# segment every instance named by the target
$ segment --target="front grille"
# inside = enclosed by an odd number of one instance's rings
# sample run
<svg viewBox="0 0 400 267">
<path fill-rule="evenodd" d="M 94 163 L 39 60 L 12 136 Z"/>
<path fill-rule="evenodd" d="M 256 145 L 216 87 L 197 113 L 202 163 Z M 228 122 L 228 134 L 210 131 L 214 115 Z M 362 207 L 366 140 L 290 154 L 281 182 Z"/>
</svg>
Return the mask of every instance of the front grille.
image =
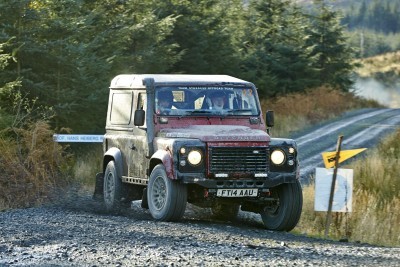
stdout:
<svg viewBox="0 0 400 267">
<path fill-rule="evenodd" d="M 265 173 L 268 171 L 269 155 L 269 151 L 268 147 L 209 147 L 209 163 L 210 173 Z"/>
</svg>

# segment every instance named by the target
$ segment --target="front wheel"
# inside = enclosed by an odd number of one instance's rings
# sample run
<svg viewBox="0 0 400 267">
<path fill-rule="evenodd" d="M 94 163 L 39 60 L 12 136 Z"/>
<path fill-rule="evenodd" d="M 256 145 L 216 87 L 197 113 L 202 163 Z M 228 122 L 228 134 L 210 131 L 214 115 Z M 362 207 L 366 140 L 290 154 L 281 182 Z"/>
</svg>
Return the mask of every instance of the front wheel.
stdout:
<svg viewBox="0 0 400 267">
<path fill-rule="evenodd" d="M 175 221 L 181 219 L 183 215 L 186 208 L 187 200 L 187 190 L 185 185 L 179 183 L 168 178 L 166 173 L 165 168 L 162 164 L 158 164 L 151 173 L 148 185 L 147 192 L 147 198 L 149 210 L 153 218 L 157 220 L 166 221 Z"/>
<path fill-rule="evenodd" d="M 299 181 L 296 181 L 296 183 L 289 183 L 280 185 L 276 189 L 272 191 L 273 195 L 276 199 L 276 203 L 273 205 L 264 207 L 260 213 L 264 224 L 266 228 L 270 230 L 283 231 L 291 231 L 297 224 L 300 218 L 301 213 L 302 209 L 302 205 L 303 199 L 301 186 Z"/>
</svg>

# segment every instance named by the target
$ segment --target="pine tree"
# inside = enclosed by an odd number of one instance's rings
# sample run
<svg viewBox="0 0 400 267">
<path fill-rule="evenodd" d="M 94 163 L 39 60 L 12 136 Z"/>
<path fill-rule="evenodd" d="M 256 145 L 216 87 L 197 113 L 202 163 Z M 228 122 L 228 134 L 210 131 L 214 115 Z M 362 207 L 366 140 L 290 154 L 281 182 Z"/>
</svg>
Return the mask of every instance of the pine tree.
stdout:
<svg viewBox="0 0 400 267">
<path fill-rule="evenodd" d="M 146 1 L 79 1 L 71 0 L 49 1 L 17 1 L 5 0 L 0 5 L 2 12 L 0 23 L 3 29 L 2 38 L 10 38 L 14 36 L 12 44 L 16 51 L 17 66 L 8 68 L 0 74 L 0 81 L 11 78 L 19 78 L 22 83 L 21 89 L 24 95 L 32 99 L 37 99 L 38 105 L 53 106 L 55 111 L 54 127 L 70 127 L 76 132 L 96 132 L 103 131 L 109 82 L 115 74 L 131 72 L 141 73 L 148 72 L 167 72 L 179 57 L 176 44 L 168 41 L 175 19 L 171 17 L 159 19 L 155 13 L 153 3 Z M 85 119 L 81 118 L 85 113 Z"/>
<path fill-rule="evenodd" d="M 81 106 L 81 102 L 89 92 L 80 89 L 87 84 L 82 83 L 83 73 L 80 68 L 82 53 L 82 46 L 74 37 L 74 33 L 79 31 L 75 20 L 78 6 L 70 5 L 71 1 L 44 2 L 34 1 L 8 1 L 2 2 L 2 10 L 9 15 L 3 18 L 1 22 L 6 28 L 4 34 L 9 37 L 14 36 L 12 44 L 15 51 L 16 67 L 9 67 L 1 74 L 21 80 L 21 94 L 25 97 L 36 101 L 37 106 L 51 106 L 55 108 L 56 114 L 54 119 L 55 125 L 72 126 L 71 120 L 79 118 L 76 114 L 76 107 Z M 76 120 L 76 124 L 81 126 L 86 123 Z"/>
<path fill-rule="evenodd" d="M 346 38 L 344 35 L 344 26 L 340 26 L 340 18 L 337 12 L 333 11 L 323 0 L 315 0 L 315 15 L 311 17 L 311 27 L 307 29 L 308 37 L 306 44 L 310 48 L 310 58 L 313 58 L 313 66 L 317 71 L 316 73 L 319 80 L 319 85 L 330 85 L 338 89 L 345 91 L 349 90 L 352 84 L 351 73 L 353 69 L 352 60 L 352 51 L 347 45 Z"/>
<path fill-rule="evenodd" d="M 14 89 L 20 86 L 20 82 L 17 80 L 13 81 L 1 81 L 0 86 L 0 137 L 1 135 L 1 130 L 2 130 L 11 126 L 13 118 L 12 113 L 12 104 L 10 103 L 13 99 Z M 8 66 L 10 62 L 13 58 L 12 54 L 5 52 L 6 46 L 8 45 L 8 41 L 7 43 L 0 43 L 0 71 L 2 71 Z"/>
<path fill-rule="evenodd" d="M 241 9 L 243 5 L 242 1 L 238 0 L 207 0 L 185 1 L 169 0 L 160 2 L 158 11 L 161 17 L 176 16 L 176 22 L 170 39 L 174 41 L 178 45 L 181 52 L 181 57 L 173 66 L 172 72 L 202 74 L 238 74 L 239 68 L 238 53 L 233 43 L 237 29 L 233 27 L 231 17 L 241 14 Z M 236 26 L 240 25 L 240 21 L 234 21 L 239 23 Z"/>
<path fill-rule="evenodd" d="M 307 21 L 300 10 L 289 1 L 271 0 L 250 1 L 248 21 L 247 42 L 243 51 L 245 52 L 245 59 L 243 65 L 244 75 L 257 84 L 260 88 L 259 92 L 263 95 L 268 96 L 272 96 L 297 91 L 301 91 L 311 86 L 315 83 L 308 77 L 312 77 L 307 51 L 304 47 L 304 32 L 307 26 Z"/>
</svg>

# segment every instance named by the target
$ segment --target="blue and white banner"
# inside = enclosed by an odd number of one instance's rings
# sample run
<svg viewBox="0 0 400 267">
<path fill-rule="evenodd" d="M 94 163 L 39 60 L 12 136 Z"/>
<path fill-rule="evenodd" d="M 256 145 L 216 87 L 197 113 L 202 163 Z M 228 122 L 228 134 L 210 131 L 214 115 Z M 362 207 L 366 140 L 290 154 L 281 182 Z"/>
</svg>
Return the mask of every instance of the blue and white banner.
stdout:
<svg viewBox="0 0 400 267">
<path fill-rule="evenodd" d="M 56 142 L 72 142 L 91 143 L 102 143 L 104 138 L 104 135 L 93 135 L 75 134 L 54 134 L 53 136 L 53 140 Z"/>
</svg>

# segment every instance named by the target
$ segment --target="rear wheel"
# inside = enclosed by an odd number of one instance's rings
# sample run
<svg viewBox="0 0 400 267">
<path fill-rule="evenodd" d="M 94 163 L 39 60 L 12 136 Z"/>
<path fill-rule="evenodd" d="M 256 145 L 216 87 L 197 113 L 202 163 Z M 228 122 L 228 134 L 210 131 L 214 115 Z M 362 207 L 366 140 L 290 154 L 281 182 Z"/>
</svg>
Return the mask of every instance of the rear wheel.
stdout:
<svg viewBox="0 0 400 267">
<path fill-rule="evenodd" d="M 300 218 L 301 213 L 302 209 L 302 205 L 303 199 L 301 186 L 299 181 L 296 181 L 296 183 L 291 183 L 283 184 L 278 187 L 272 191 L 275 198 L 276 196 L 277 202 L 272 206 L 268 206 L 264 207 L 260 214 L 262 218 L 264 224 L 266 228 L 270 230 L 283 231 L 289 231 L 293 229 L 297 224 Z"/>
<path fill-rule="evenodd" d="M 148 185 L 147 192 L 147 199 L 149 210 L 153 218 L 157 220 L 166 221 L 175 221 L 181 219 L 185 211 L 187 202 L 187 190 L 185 185 L 179 183 L 168 178 L 164 167 L 162 164 L 158 164 L 151 173 Z"/>
<path fill-rule="evenodd" d="M 118 211 L 121 207 L 122 201 L 122 182 L 120 177 L 115 166 L 115 161 L 110 161 L 107 165 L 104 175 L 103 193 L 104 197 L 104 201 L 105 207 L 108 212 L 114 211 Z"/>
</svg>

